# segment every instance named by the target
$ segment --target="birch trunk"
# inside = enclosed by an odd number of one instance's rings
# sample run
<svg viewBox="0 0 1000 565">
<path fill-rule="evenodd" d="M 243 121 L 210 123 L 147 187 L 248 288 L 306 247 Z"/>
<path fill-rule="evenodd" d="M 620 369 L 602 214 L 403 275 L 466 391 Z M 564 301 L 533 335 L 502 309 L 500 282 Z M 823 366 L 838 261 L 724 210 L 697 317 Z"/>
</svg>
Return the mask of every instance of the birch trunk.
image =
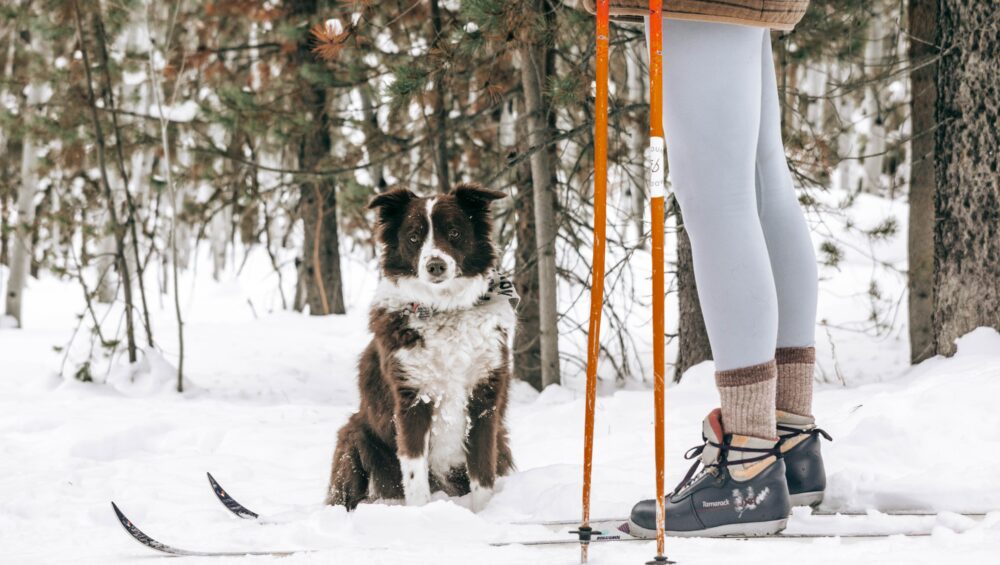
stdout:
<svg viewBox="0 0 1000 565">
<path fill-rule="evenodd" d="M 31 228 L 34 222 L 35 207 L 34 202 L 38 189 L 37 162 L 37 141 L 31 129 L 38 106 L 41 102 L 42 85 L 34 82 L 28 86 L 22 117 L 26 126 L 22 144 L 21 179 L 17 202 L 17 213 L 12 249 L 6 299 L 6 314 L 14 319 L 17 327 L 23 327 L 23 295 L 29 272 L 32 254 L 31 235 Z"/>
<path fill-rule="evenodd" d="M 872 20 L 865 52 L 865 76 L 868 82 L 863 103 L 863 111 L 870 123 L 868 137 L 864 152 L 864 171 L 863 188 L 869 192 L 878 192 L 881 187 L 881 175 L 883 167 L 886 142 L 885 138 L 886 132 L 879 100 L 879 91 L 882 81 L 876 79 L 881 70 L 883 59 L 883 39 L 884 29 L 882 23 L 883 19 L 877 12 Z"/>
<path fill-rule="evenodd" d="M 643 223 L 646 197 L 645 188 L 647 180 L 645 175 L 646 168 L 642 159 L 647 143 L 648 112 L 640 111 L 636 113 L 636 121 L 628 141 L 629 159 L 627 170 L 628 193 L 630 199 L 631 217 L 636 245 L 642 248 L 646 245 Z M 647 99 L 646 90 L 648 81 L 643 80 L 644 75 L 640 62 L 644 56 L 645 42 L 632 42 L 632 46 L 625 52 L 627 80 L 627 94 L 631 103 L 642 103 Z"/>
</svg>

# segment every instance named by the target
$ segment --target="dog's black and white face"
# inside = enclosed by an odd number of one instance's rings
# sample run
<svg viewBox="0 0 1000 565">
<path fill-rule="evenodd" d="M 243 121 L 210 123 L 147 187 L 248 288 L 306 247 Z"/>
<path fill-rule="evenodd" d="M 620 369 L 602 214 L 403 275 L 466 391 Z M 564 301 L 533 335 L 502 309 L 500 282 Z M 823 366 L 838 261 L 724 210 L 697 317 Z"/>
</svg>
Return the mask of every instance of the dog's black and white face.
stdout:
<svg viewBox="0 0 1000 565">
<path fill-rule="evenodd" d="M 497 256 L 491 238 L 492 222 L 490 208 L 492 201 L 504 197 L 504 193 L 462 183 L 449 194 L 422 198 L 405 189 L 392 190 L 374 198 L 369 206 L 378 212 L 378 237 L 383 249 L 382 266 L 383 275 L 398 284 L 419 285 L 426 291 L 447 293 L 457 290 L 463 279 L 480 278 L 496 265 Z"/>
</svg>

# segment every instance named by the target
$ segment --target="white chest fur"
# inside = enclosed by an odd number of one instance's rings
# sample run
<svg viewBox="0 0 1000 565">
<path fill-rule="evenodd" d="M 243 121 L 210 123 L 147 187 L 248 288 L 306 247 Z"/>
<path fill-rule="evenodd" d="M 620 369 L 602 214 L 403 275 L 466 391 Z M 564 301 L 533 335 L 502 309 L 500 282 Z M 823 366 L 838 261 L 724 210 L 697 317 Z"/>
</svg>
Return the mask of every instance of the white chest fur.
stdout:
<svg viewBox="0 0 1000 565">
<path fill-rule="evenodd" d="M 465 444 L 470 422 L 467 407 L 468 398 L 477 384 L 488 377 L 491 370 L 503 365 L 503 328 L 509 334 L 514 322 L 513 309 L 503 301 L 490 304 L 458 310 L 436 311 L 425 319 L 412 315 L 408 324 L 422 336 L 422 344 L 412 348 L 397 351 L 395 355 L 408 381 L 418 389 L 421 401 L 430 403 L 434 407 L 427 454 L 430 471 L 443 479 L 452 468 L 464 466 L 466 457 Z"/>
</svg>

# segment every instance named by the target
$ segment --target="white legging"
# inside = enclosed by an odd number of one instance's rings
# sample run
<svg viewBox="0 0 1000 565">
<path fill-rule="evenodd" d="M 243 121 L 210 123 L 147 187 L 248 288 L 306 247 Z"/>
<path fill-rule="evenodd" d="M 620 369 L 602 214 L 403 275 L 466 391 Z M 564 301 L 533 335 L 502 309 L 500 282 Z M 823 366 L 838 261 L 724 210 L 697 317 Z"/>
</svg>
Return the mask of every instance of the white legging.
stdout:
<svg viewBox="0 0 1000 565">
<path fill-rule="evenodd" d="M 817 295 L 817 267 L 809 231 L 794 190 L 781 137 L 779 106 L 769 31 L 762 28 L 724 24 L 665 20 L 663 35 L 663 87 L 664 125 L 670 174 L 690 240 L 699 297 L 717 370 L 728 370 L 762 363 L 774 358 L 775 348 L 813 346 Z"/>
</svg>

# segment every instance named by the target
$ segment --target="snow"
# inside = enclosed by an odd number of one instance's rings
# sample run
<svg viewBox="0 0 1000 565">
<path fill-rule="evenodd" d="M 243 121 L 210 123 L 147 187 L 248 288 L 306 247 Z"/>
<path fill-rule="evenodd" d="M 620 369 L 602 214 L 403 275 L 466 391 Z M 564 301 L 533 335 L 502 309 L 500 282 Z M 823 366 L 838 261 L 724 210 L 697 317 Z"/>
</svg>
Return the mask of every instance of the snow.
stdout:
<svg viewBox="0 0 1000 565">
<path fill-rule="evenodd" d="M 489 547 L 492 541 L 553 538 L 560 535 L 540 526 L 510 524 L 519 521 L 576 518 L 580 511 L 583 399 L 575 381 L 538 393 L 518 382 L 512 392 L 508 422 L 518 471 L 502 480 L 484 511 L 471 513 L 468 498 L 450 499 L 438 493 L 426 507 L 406 507 L 396 503 L 365 505 L 353 513 L 322 505 L 337 429 L 356 407 L 355 370 L 357 356 L 366 343 L 366 309 L 374 288 L 374 263 L 363 259 L 344 260 L 348 315 L 313 318 L 279 310 L 275 278 L 262 254 L 252 255 L 241 273 L 213 283 L 210 272 L 189 274 L 181 284 L 186 336 L 186 393 L 174 393 L 177 352 L 171 297 L 151 294 L 159 351 L 142 350 L 138 364 L 98 362 L 93 368 L 94 384 L 57 376 L 65 355 L 67 376 L 80 360 L 80 344 L 63 351 L 81 310 L 80 288 L 47 275 L 31 281 L 25 295 L 25 329 L 0 328 L 0 563 L 147 563 L 154 554 L 128 538 L 113 518 L 111 499 L 146 533 L 165 542 L 195 549 L 317 549 L 284 558 L 185 558 L 183 563 L 299 563 L 520 564 L 579 562 L 577 547 Z M 817 387 L 815 412 L 835 441 L 823 445 L 829 477 L 827 509 L 918 509 L 943 511 L 933 516 L 898 518 L 875 513 L 864 517 L 811 516 L 806 508 L 795 510 L 788 532 L 892 532 L 915 527 L 933 532 L 926 538 L 767 540 L 668 539 L 668 554 L 681 563 L 731 563 L 736 550 L 742 563 L 992 563 L 1000 549 L 1000 416 L 1000 334 L 983 327 L 958 340 L 958 354 L 906 367 L 905 329 L 898 326 L 874 338 L 849 322 L 864 319 L 869 299 L 864 293 L 874 275 L 889 300 L 898 301 L 904 280 L 893 269 L 875 269 L 869 256 L 898 265 L 905 225 L 895 237 L 876 243 L 853 231 L 841 266 L 823 271 L 822 315 L 837 322 L 827 337 L 819 328 L 821 362 L 831 376 L 837 364 L 846 384 L 834 378 Z M 648 387 L 634 382 L 624 391 L 607 387 L 597 404 L 592 517 L 621 516 L 653 489 L 652 400 Z M 695 367 L 667 393 L 667 487 L 672 487 L 688 469 L 682 453 L 700 440 L 700 420 L 717 402 L 710 361 Z M 594 564 L 643 563 L 655 554 L 653 542 L 595 545 L 590 558 Z M 204 473 L 210 470 L 235 499 L 268 516 L 264 524 L 236 520 L 212 497 Z M 867 230 L 889 213 L 905 219 L 905 208 L 873 197 L 864 201 L 855 223 Z M 988 512 L 980 522 L 950 512 Z M 826 227 L 836 233 L 843 228 L 835 218 Z"/>
</svg>

